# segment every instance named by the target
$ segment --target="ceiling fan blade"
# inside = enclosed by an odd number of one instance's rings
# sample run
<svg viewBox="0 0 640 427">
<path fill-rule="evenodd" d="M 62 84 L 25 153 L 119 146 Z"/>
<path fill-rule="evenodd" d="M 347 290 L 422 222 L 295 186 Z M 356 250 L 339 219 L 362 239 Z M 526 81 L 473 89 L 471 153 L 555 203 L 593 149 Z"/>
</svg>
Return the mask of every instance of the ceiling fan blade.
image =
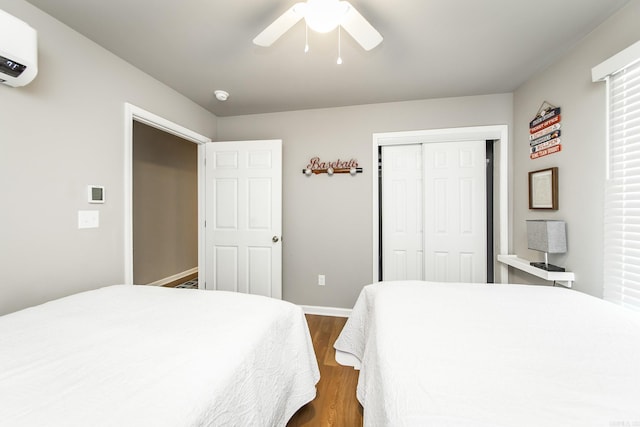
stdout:
<svg viewBox="0 0 640 427">
<path fill-rule="evenodd" d="M 253 43 L 260 46 L 269 47 L 285 33 L 304 17 L 302 12 L 304 3 L 297 3 L 279 17 L 256 37 L 254 38 Z"/>
<path fill-rule="evenodd" d="M 348 2 L 344 1 L 349 7 L 344 17 L 341 25 L 364 49 L 368 51 L 372 49 L 382 42 L 383 38 L 379 32 Z"/>
</svg>

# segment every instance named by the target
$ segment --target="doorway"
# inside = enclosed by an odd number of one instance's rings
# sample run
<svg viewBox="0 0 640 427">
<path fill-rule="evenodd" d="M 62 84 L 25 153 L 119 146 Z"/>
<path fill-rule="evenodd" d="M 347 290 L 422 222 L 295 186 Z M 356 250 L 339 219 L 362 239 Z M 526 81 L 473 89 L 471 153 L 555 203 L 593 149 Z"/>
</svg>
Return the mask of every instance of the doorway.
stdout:
<svg viewBox="0 0 640 427">
<path fill-rule="evenodd" d="M 133 132 L 133 283 L 139 285 L 172 286 L 181 284 L 197 277 L 198 266 L 197 155 L 197 145 L 192 142 L 134 120 Z"/>
<path fill-rule="evenodd" d="M 485 141 L 490 141 L 491 151 L 495 159 L 496 166 L 494 169 L 495 183 L 491 184 L 495 192 L 495 200 L 487 210 L 493 212 L 494 220 L 489 224 L 482 224 L 482 228 L 493 229 L 485 244 L 492 245 L 493 251 L 487 249 L 487 253 L 506 254 L 508 249 L 508 231 L 509 227 L 508 206 L 508 127 L 505 125 L 446 129 L 374 134 L 373 139 L 373 164 L 380 165 L 379 152 L 382 147 L 404 145 L 418 145 L 427 144 L 478 141 L 483 151 L 485 147 Z M 373 183 L 373 237 L 373 244 L 374 266 L 373 277 L 374 281 L 383 279 L 383 256 L 384 248 L 382 223 L 382 203 L 379 197 L 382 183 L 378 174 L 374 174 Z M 487 257 L 486 264 L 481 267 L 487 271 L 487 275 L 493 271 L 496 282 L 506 283 L 508 279 L 508 269 L 502 265 L 496 268 L 495 257 Z M 415 271 L 423 271 L 424 266 L 419 264 L 426 258 L 413 253 Z M 481 222 L 486 216 L 483 212 Z M 425 240 L 419 236 L 417 240 Z"/>
<path fill-rule="evenodd" d="M 124 139 L 125 148 L 124 175 L 125 186 L 124 191 L 124 263 L 125 271 L 124 284 L 134 284 L 133 233 L 133 134 L 134 122 L 138 122 L 159 130 L 181 138 L 197 145 L 197 173 L 198 177 L 197 194 L 197 230 L 198 286 L 202 289 L 206 272 L 204 226 L 205 201 L 204 184 L 204 168 L 205 144 L 212 141 L 208 138 L 177 124 L 131 104 L 125 102 L 124 121 L 125 132 Z"/>
</svg>

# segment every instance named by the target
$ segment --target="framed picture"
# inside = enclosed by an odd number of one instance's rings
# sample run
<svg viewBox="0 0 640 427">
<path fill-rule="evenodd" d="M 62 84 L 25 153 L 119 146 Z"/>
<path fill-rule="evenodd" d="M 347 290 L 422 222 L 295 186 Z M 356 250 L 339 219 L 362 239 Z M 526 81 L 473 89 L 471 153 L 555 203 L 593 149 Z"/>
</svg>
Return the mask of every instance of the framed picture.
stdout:
<svg viewBox="0 0 640 427">
<path fill-rule="evenodd" d="M 558 168 L 554 167 L 535 171 L 529 172 L 528 178 L 529 184 L 529 209 L 535 209 L 558 210 Z"/>
</svg>

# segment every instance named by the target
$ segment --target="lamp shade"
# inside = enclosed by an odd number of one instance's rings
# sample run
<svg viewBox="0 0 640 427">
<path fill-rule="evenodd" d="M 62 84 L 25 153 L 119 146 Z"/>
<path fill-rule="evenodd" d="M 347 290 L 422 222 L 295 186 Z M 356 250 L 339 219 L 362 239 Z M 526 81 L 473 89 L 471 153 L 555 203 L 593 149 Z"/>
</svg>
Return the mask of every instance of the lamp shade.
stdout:
<svg viewBox="0 0 640 427">
<path fill-rule="evenodd" d="M 564 221 L 556 220 L 527 220 L 527 230 L 528 248 L 547 253 L 564 253 L 567 251 L 566 232 L 566 225 Z"/>
</svg>

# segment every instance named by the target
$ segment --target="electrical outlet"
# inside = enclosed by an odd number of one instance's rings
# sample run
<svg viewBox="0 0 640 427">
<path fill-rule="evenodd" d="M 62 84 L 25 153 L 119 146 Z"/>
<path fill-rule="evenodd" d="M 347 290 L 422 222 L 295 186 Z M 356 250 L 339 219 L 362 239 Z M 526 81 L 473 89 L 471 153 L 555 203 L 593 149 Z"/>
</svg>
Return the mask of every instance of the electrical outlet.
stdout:
<svg viewBox="0 0 640 427">
<path fill-rule="evenodd" d="M 318 285 L 321 286 L 325 286 L 325 275 L 318 275 Z"/>
</svg>

